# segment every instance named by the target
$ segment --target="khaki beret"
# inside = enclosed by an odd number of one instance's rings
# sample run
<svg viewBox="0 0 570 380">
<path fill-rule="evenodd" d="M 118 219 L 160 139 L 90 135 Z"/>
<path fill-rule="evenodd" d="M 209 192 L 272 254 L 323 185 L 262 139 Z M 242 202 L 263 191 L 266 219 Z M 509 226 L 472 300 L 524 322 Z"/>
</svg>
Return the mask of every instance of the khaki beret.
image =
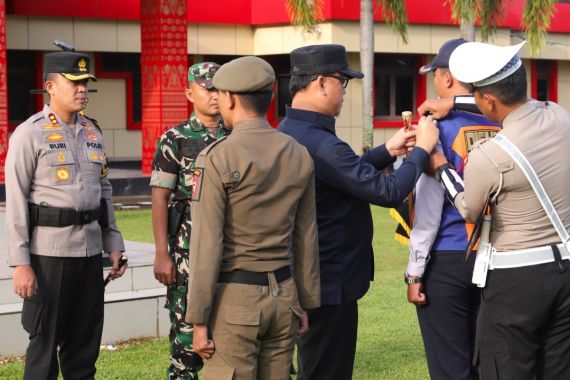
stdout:
<svg viewBox="0 0 570 380">
<path fill-rule="evenodd" d="M 247 56 L 235 59 L 221 66 L 215 74 L 213 78 L 214 87 L 220 90 L 238 93 L 244 93 L 262 91 L 270 91 L 275 81 L 275 74 L 273 69 L 269 63 L 259 57 L 251 56 Z"/>
</svg>

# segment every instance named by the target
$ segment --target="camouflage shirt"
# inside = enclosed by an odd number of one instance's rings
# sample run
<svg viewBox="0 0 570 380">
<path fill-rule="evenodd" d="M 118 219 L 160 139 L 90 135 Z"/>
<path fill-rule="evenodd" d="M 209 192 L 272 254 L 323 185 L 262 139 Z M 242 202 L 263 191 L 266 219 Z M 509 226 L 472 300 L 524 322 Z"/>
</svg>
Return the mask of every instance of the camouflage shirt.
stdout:
<svg viewBox="0 0 570 380">
<path fill-rule="evenodd" d="M 153 161 L 153 167 L 150 185 L 154 187 L 159 187 L 172 190 L 174 194 L 174 201 L 190 201 L 192 192 L 192 171 L 197 154 L 213 142 L 229 134 L 230 130 L 225 128 L 221 119 L 214 137 L 193 112 L 189 119 L 185 122 L 169 129 L 160 138 Z M 190 220 L 186 220 L 179 232 L 179 235 L 176 240 L 176 248 L 189 249 Z"/>
</svg>

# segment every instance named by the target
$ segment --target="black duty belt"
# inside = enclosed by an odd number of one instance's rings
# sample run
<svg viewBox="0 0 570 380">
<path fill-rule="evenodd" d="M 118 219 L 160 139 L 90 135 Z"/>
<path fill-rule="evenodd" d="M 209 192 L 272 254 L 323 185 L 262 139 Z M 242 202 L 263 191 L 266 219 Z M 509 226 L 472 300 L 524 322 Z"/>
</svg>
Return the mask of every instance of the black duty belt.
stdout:
<svg viewBox="0 0 570 380">
<path fill-rule="evenodd" d="M 219 274 L 218 283 L 235 283 L 251 285 L 265 286 L 269 286 L 268 273 L 266 272 L 252 272 L 238 269 L 231 272 L 222 272 Z M 283 282 L 291 277 L 291 272 L 289 266 L 286 266 L 274 271 L 274 273 L 277 283 Z"/>
<path fill-rule="evenodd" d="M 72 209 L 42 206 L 32 203 L 28 203 L 29 216 L 30 220 L 30 224 L 37 226 L 61 227 L 75 225 L 81 225 L 88 224 L 99 219 L 101 216 L 101 209 L 80 211 Z"/>
</svg>

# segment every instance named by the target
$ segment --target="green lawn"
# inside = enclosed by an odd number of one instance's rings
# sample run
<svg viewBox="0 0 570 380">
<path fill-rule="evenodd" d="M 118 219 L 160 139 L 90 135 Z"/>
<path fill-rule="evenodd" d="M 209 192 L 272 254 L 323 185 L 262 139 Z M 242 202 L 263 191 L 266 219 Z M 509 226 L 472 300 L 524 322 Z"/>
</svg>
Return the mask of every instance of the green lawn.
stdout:
<svg viewBox="0 0 570 380">
<path fill-rule="evenodd" d="M 374 247 L 376 255 L 375 270 L 375 280 L 366 296 L 359 303 L 360 318 L 357 350 L 354 376 L 354 380 L 374 380 L 405 379 L 416 380 L 429 378 L 425 361 L 423 348 L 414 307 L 406 302 L 405 286 L 402 279 L 407 260 L 407 249 L 393 239 L 395 223 L 390 217 L 387 210 L 373 207 L 375 231 Z M 163 338 L 145 342 L 139 342 L 114 351 L 103 351 L 99 357 L 97 379 L 153 380 L 165 378 L 165 370 L 168 360 L 167 340 Z M 122 231 L 125 239 L 152 243 L 152 234 L 150 211 L 124 211 L 117 213 L 118 224 Z M 18 362 L 0 365 L 0 379 L 21 379 L 23 363 Z"/>
</svg>

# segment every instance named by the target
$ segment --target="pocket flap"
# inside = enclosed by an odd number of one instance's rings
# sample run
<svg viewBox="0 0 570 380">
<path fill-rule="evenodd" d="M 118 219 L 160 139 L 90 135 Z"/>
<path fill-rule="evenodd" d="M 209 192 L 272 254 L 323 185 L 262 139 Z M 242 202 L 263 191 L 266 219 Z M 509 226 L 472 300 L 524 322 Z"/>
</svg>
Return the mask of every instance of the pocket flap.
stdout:
<svg viewBox="0 0 570 380">
<path fill-rule="evenodd" d="M 97 163 L 104 164 L 106 163 L 106 157 L 104 152 L 100 150 L 92 149 L 87 149 L 86 152 L 89 161 Z"/>
<path fill-rule="evenodd" d="M 295 314 L 300 320 L 302 317 L 303 313 L 303 309 L 298 305 L 289 305 L 290 308 L 294 315 Z"/>
<path fill-rule="evenodd" d="M 225 174 L 222 175 L 222 181 L 225 187 L 231 186 L 239 182 L 241 178 L 240 172 L 236 171 L 232 171 L 231 173 Z"/>
<path fill-rule="evenodd" d="M 224 318 L 226 323 L 234 325 L 259 326 L 260 322 L 260 311 L 258 310 L 242 306 L 228 306 L 224 308 Z"/>
<path fill-rule="evenodd" d="M 500 173 L 504 173 L 510 171 L 514 169 L 514 162 L 510 161 L 505 161 L 507 162 L 498 163 L 498 170 Z"/>
<path fill-rule="evenodd" d="M 72 152 L 69 150 L 54 150 L 47 153 L 47 157 L 50 167 L 57 166 L 66 165 L 75 163 L 75 161 Z"/>
</svg>

